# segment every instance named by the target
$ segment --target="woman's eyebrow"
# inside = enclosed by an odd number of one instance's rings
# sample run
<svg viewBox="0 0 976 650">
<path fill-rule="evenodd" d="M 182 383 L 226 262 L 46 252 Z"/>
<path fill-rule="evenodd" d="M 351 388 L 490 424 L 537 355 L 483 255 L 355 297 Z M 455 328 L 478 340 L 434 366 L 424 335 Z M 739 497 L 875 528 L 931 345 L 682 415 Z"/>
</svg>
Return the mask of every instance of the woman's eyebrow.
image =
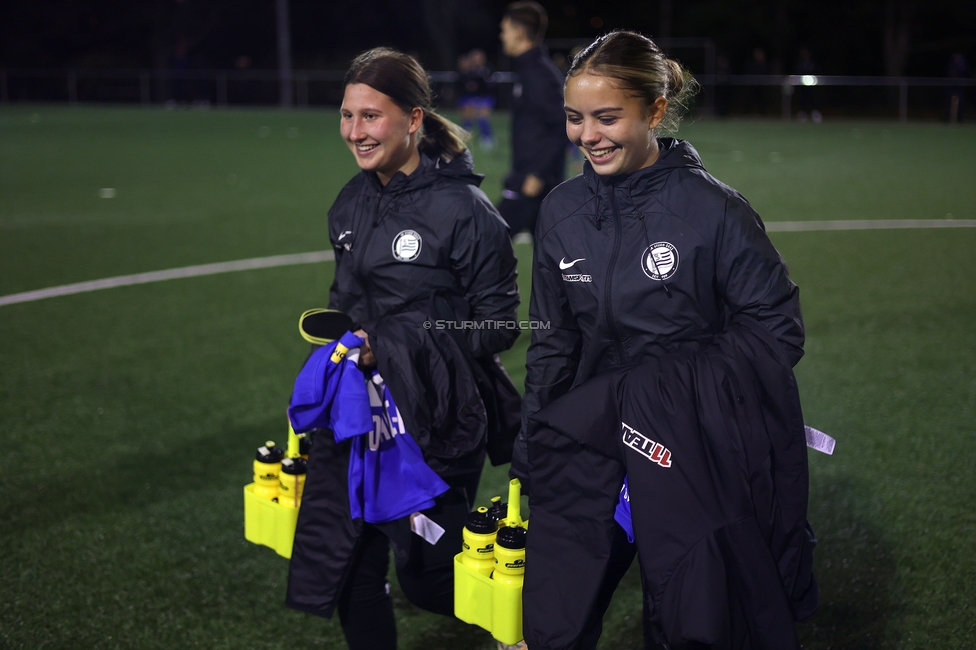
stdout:
<svg viewBox="0 0 976 650">
<path fill-rule="evenodd" d="M 598 116 L 607 113 L 624 110 L 623 107 L 604 107 L 595 110 L 590 113 L 593 115 Z M 573 108 L 567 105 L 564 105 L 564 110 L 568 112 L 581 113 L 578 109 Z"/>
</svg>

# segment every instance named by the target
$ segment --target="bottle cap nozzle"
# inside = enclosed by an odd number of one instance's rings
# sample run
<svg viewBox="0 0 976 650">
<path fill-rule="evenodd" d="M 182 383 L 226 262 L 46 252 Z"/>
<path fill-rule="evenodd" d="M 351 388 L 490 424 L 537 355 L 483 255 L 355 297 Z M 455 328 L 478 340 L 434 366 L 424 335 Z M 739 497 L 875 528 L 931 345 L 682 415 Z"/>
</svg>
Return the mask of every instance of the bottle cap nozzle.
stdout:
<svg viewBox="0 0 976 650">
<path fill-rule="evenodd" d="M 520 515 L 521 484 L 518 478 L 514 478 L 510 480 L 509 491 L 509 497 L 507 514 L 506 519 L 506 526 L 515 527 L 521 526 L 522 522 Z"/>
<path fill-rule="evenodd" d="M 526 529 L 519 527 L 507 527 L 499 530 L 496 539 L 496 544 L 504 548 L 513 549 L 520 549 L 525 548 L 527 533 Z"/>
<path fill-rule="evenodd" d="M 282 449 L 276 447 L 274 441 L 268 440 L 265 445 L 257 449 L 256 458 L 258 461 L 269 464 L 277 463 L 281 461 L 284 454 Z"/>
<path fill-rule="evenodd" d="M 476 510 L 468 514 L 465 526 L 471 533 L 486 534 L 494 532 L 496 527 L 493 520 L 489 517 L 487 508 L 483 506 L 476 509 Z"/>
</svg>

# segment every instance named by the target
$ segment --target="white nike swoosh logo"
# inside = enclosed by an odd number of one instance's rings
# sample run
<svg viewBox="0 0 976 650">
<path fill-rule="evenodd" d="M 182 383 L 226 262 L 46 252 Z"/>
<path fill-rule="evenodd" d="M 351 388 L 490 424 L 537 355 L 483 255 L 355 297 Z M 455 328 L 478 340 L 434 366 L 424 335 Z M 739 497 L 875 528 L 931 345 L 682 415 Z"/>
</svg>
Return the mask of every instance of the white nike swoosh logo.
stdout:
<svg viewBox="0 0 976 650">
<path fill-rule="evenodd" d="M 341 241 L 349 235 L 353 234 L 353 231 L 345 231 L 341 233 L 337 239 L 337 241 Z"/>
<path fill-rule="evenodd" d="M 565 270 L 571 267 L 580 261 L 584 261 L 586 258 L 581 258 L 574 260 L 570 262 L 566 262 L 564 257 L 559 263 L 559 267 L 561 270 Z"/>
</svg>

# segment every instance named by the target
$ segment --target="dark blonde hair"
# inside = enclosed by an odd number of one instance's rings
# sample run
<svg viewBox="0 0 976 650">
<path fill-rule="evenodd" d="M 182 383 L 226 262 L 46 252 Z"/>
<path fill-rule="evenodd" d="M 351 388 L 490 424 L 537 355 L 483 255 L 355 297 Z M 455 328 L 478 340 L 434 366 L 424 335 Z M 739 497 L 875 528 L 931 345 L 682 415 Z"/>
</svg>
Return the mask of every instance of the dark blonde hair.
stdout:
<svg viewBox="0 0 976 650">
<path fill-rule="evenodd" d="M 671 132 L 677 131 L 681 118 L 691 106 L 691 101 L 699 87 L 697 81 L 677 62 L 668 58 L 652 40 L 636 32 L 618 30 L 603 35 L 576 55 L 568 72 L 567 79 L 584 72 L 614 79 L 623 89 L 643 101 L 646 108 L 650 107 L 659 96 L 668 100 L 668 108 L 659 128 Z"/>
<path fill-rule="evenodd" d="M 344 87 L 361 82 L 386 95 L 406 113 L 410 113 L 415 107 L 421 109 L 424 115 L 419 150 L 435 158 L 439 157 L 449 161 L 466 151 L 465 138 L 467 133 L 457 125 L 436 113 L 433 108 L 433 95 L 427 74 L 420 64 L 413 57 L 390 48 L 381 47 L 369 50 L 359 55 L 352 63 L 345 76 Z"/>
</svg>

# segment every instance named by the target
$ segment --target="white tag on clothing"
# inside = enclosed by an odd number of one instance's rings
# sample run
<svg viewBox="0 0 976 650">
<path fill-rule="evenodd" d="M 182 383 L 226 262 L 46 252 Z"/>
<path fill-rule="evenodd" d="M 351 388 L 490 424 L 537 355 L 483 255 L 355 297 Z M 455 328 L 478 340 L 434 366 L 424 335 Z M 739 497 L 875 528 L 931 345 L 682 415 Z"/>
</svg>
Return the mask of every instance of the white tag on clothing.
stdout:
<svg viewBox="0 0 976 650">
<path fill-rule="evenodd" d="M 835 447 L 836 441 L 830 436 L 820 431 L 809 426 L 805 426 L 806 443 L 808 447 L 828 455 L 832 455 Z"/>
<path fill-rule="evenodd" d="M 429 518 L 419 512 L 411 514 L 411 531 L 416 534 L 432 545 L 435 545 L 445 532 L 445 529 Z"/>
</svg>

